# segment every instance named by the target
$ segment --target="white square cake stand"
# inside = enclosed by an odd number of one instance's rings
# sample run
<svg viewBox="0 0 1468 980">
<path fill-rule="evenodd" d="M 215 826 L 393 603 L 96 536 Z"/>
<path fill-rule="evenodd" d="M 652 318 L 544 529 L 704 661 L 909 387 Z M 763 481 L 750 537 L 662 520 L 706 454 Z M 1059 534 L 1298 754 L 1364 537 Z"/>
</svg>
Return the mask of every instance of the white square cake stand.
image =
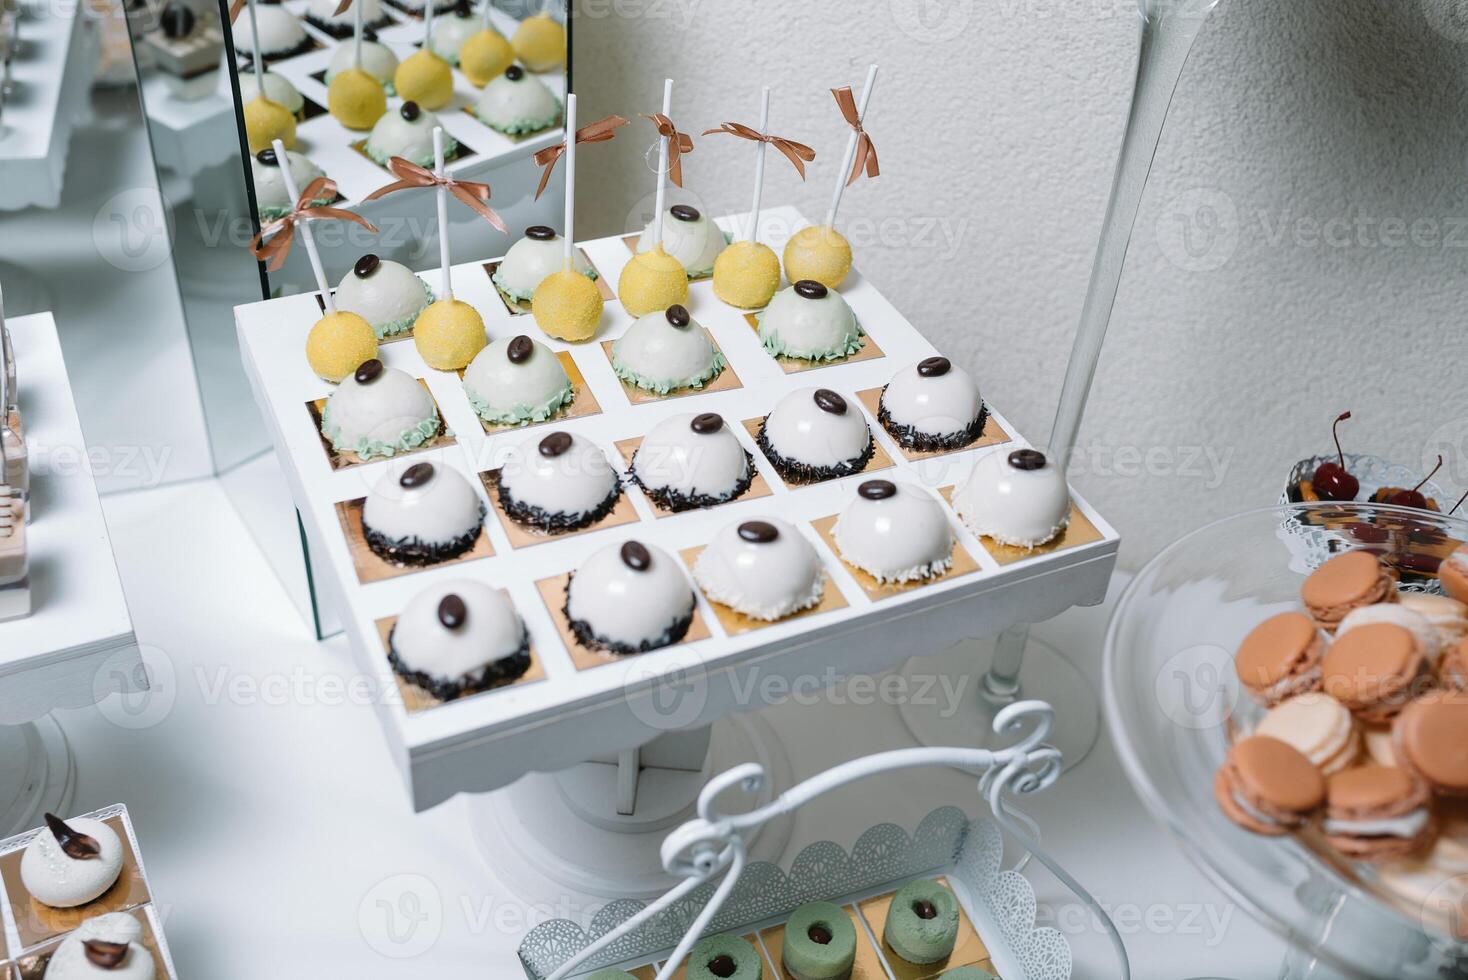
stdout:
<svg viewBox="0 0 1468 980">
<path fill-rule="evenodd" d="M 43 809 L 66 811 L 74 788 L 71 754 L 60 727 L 47 715 L 55 709 L 85 707 L 113 693 L 146 688 L 141 658 L 114 557 L 52 315 L 44 313 L 8 320 L 16 358 L 20 408 L 31 468 L 31 522 L 27 529 L 33 614 L 0 624 L 0 834 L 36 826 Z"/>
<path fill-rule="evenodd" d="M 492 512 L 485 524 L 496 556 L 360 584 L 335 504 L 361 497 L 382 474 L 384 462 L 333 471 L 307 404 L 331 392 L 306 364 L 304 340 L 321 313 L 316 295 L 306 294 L 236 308 L 245 365 L 299 510 L 323 594 L 341 616 L 360 670 L 377 683 L 379 716 L 415 808 L 427 809 L 460 792 L 485 793 L 521 780 L 512 793 L 484 797 L 475 804 L 480 837 L 497 866 L 520 860 L 564 886 L 589 894 L 649 895 L 669 885 L 655 859 L 662 832 L 683 818 L 707 775 L 735 762 L 760 761 L 773 774 L 771 792 L 779 791 L 781 750 L 752 713 L 791 690 L 820 689 L 845 674 L 889 670 L 906 659 L 1020 623 L 1037 622 L 1103 598 L 1120 542 L 1115 531 L 1078 496 L 1074 504 L 1096 533 L 1083 543 L 1002 563 L 949 515 L 975 570 L 879 600 L 871 599 L 812 525 L 841 511 L 863 476 L 789 489 L 747 439 L 772 495 L 663 518 L 636 489 L 629 490 L 638 522 L 514 549 Z M 634 535 L 674 553 L 705 543 L 726 523 L 772 512 L 797 525 L 815 544 L 845 607 L 733 635 L 726 633 L 705 598 L 698 605 L 711 637 L 579 670 L 536 583 L 572 571 L 591 550 Z M 858 393 L 880 388 L 899 369 L 936 351 L 857 271 L 841 287 L 880 355 L 789 374 L 766 353 L 743 313 L 716 300 L 708 281 L 690 284 L 690 311 L 715 337 L 742 387 L 631 404 L 601 347 L 633 322 L 617 302 L 609 300 L 596 341 L 574 346 L 542 337 L 530 317 L 509 314 L 479 262 L 455 266 L 455 295 L 480 310 L 492 339 L 524 332 L 572 356 L 602 412 L 557 423 L 603 446 L 616 463 L 614 443 L 640 435 L 668 415 L 716 410 L 734 425 L 764 416 L 787 391 L 819 386 L 834 388 L 859 408 Z M 386 659 L 379 624 L 434 581 L 468 576 L 507 590 L 527 624 L 547 678 L 415 712 L 404 707 Z M 472 481 L 537 430 L 486 434 L 464 395 L 457 374 L 428 370 L 410 341 L 383 344 L 381 359 L 426 381 L 457 441 L 421 457 L 459 470 Z M 910 462 L 872 416 L 867 419 L 892 468 L 869 472 L 938 490 L 960 483 L 980 455 L 1026 444 L 992 405 L 991 413 L 1013 442 Z M 631 253 L 620 236 L 584 243 L 591 261 L 613 287 Z M 766 211 L 763 237 L 775 250 L 806 221 L 791 208 Z M 780 832 L 767 830 L 764 847 L 783 846 Z M 707 753 L 708 727 L 721 719 Z M 592 759 L 619 765 L 578 766 Z M 634 814 L 617 812 L 632 798 Z"/>
</svg>

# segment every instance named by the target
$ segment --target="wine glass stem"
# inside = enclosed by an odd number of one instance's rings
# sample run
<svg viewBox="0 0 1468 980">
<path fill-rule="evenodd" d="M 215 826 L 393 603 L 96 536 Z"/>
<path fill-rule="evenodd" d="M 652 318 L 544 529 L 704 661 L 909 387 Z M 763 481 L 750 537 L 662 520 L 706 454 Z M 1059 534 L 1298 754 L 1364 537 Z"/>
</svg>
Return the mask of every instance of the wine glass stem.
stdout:
<svg viewBox="0 0 1468 980">
<path fill-rule="evenodd" d="M 1176 86 L 1206 14 L 1169 12 L 1165 7 L 1143 18 L 1135 90 L 1094 264 L 1053 427 L 1049 451 L 1051 462 L 1063 470 L 1068 469 L 1103 345 L 1137 215 Z M 1020 699 L 1019 677 L 1030 627 L 1022 623 L 1003 632 L 998 639 L 991 665 L 980 686 L 981 696 L 991 705 L 1004 705 Z"/>
</svg>

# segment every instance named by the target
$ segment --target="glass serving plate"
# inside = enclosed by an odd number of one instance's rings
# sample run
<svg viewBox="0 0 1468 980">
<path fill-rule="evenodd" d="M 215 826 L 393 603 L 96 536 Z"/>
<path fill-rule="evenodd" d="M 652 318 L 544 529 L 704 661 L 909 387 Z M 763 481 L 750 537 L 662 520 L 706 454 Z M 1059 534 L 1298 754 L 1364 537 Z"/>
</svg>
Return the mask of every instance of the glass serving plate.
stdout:
<svg viewBox="0 0 1468 980">
<path fill-rule="evenodd" d="M 1291 505 L 1249 512 L 1200 528 L 1164 550 L 1138 574 L 1119 602 L 1106 639 L 1104 683 L 1108 723 L 1129 777 L 1151 813 L 1175 835 L 1192 860 L 1241 907 L 1309 956 L 1308 967 L 1287 967 L 1284 976 L 1426 978 L 1468 977 L 1468 946 L 1455 941 L 1451 910 L 1440 903 L 1413 901 L 1386 888 L 1369 867 L 1339 859 L 1314 831 L 1273 839 L 1249 835 L 1225 819 L 1215 802 L 1212 784 L 1235 730 L 1251 728 L 1260 710 L 1240 692 L 1231 660 L 1244 635 L 1268 616 L 1297 607 L 1303 578 L 1333 553 L 1368 546 L 1394 564 L 1426 571 L 1468 537 L 1468 521 L 1416 510 L 1356 503 Z M 1435 576 L 1423 575 L 1415 587 L 1435 591 Z"/>
</svg>

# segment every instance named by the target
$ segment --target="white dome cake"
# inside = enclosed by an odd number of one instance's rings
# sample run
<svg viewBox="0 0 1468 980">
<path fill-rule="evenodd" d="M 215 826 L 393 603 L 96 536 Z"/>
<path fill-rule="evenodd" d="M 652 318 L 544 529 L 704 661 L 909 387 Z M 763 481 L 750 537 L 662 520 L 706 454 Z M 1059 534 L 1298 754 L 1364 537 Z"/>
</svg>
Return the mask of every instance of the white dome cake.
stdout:
<svg viewBox="0 0 1468 980">
<path fill-rule="evenodd" d="M 432 50 L 451 65 L 458 66 L 460 51 L 465 41 L 482 29 L 482 19 L 476 16 L 467 0 L 461 0 L 444 16 L 435 18 L 431 40 Z"/>
<path fill-rule="evenodd" d="M 394 90 L 393 80 L 400 60 L 391 49 L 377 40 L 375 32 L 366 31 L 363 38 L 361 68 L 370 75 L 379 80 L 391 94 Z M 336 46 L 326 72 L 325 81 L 328 86 L 338 73 L 355 66 L 354 46 L 348 43 Z"/>
<path fill-rule="evenodd" d="M 613 511 L 621 494 L 621 483 L 602 450 L 584 438 L 565 432 L 553 432 L 548 435 L 532 437 L 509 453 L 497 476 L 501 509 L 520 525 L 547 532 L 559 532 L 583 528 L 597 523 Z"/>
<path fill-rule="evenodd" d="M 255 11 L 260 37 L 260 53 L 265 57 L 282 57 L 295 54 L 308 49 L 313 44 L 296 16 L 283 6 L 274 4 L 259 4 Z M 242 55 L 255 53 L 256 45 L 249 13 L 244 11 L 231 26 L 235 47 Z"/>
<path fill-rule="evenodd" d="M 533 133 L 555 125 L 561 119 L 561 103 L 545 84 L 517 64 L 511 64 L 502 75 L 488 82 L 476 103 L 474 113 L 481 121 L 497 131 L 510 135 Z"/>
<path fill-rule="evenodd" d="M 557 355 L 543 344 L 524 335 L 494 341 L 481 350 L 467 368 L 463 381 L 466 395 L 479 417 L 493 424 L 512 425 L 546 421 L 574 400 L 575 394 L 571 380 Z"/>
<path fill-rule="evenodd" d="M 752 457 L 720 416 L 714 413 L 673 415 L 654 426 L 643 439 L 634 457 L 629 475 L 660 508 L 675 512 L 714 506 L 738 498 L 750 489 L 754 473 Z"/>
<path fill-rule="evenodd" d="M 86 919 L 56 947 L 45 968 L 44 980 L 155 980 L 156 970 L 153 955 L 144 944 L 144 932 L 141 922 L 133 915 L 123 912 L 111 912 Z"/>
<path fill-rule="evenodd" d="M 385 367 L 380 360 L 370 359 L 344 380 L 328 399 L 322 412 L 322 432 L 337 451 L 351 451 L 363 459 L 391 456 L 420 446 L 438 434 L 441 424 L 435 404 L 427 389 L 416 379 L 402 370 Z"/>
<path fill-rule="evenodd" d="M 399 263 L 382 259 L 370 252 L 361 257 L 338 285 L 335 295 L 337 309 L 358 314 L 370 324 L 379 340 L 406 333 L 411 330 L 419 314 L 434 298 L 431 288 L 407 267 Z"/>
<path fill-rule="evenodd" d="M 772 622 L 819 604 L 824 593 L 824 571 L 814 548 L 791 524 L 773 517 L 728 524 L 719 530 L 694 564 L 693 577 L 708 598 L 751 618 Z"/>
<path fill-rule="evenodd" d="M 612 368 L 619 378 L 639 388 L 661 394 L 684 388 L 700 388 L 720 374 L 726 365 L 726 359 L 715 346 L 708 331 L 694 320 L 684 306 L 675 304 L 662 311 L 650 312 L 639 317 L 612 346 Z"/>
<path fill-rule="evenodd" d="M 498 288 L 515 300 L 525 302 L 531 300 L 535 290 L 546 277 L 564 269 L 564 239 L 550 227 L 538 225 L 527 228 L 525 236 L 511 246 L 491 277 Z M 598 277 L 579 250 L 573 248 L 573 268 L 594 280 Z"/>
<path fill-rule="evenodd" d="M 953 501 L 955 509 L 971 531 L 1005 545 L 1032 549 L 1053 540 L 1065 530 L 1070 521 L 1071 501 L 1065 477 L 1038 450 L 1020 449 L 1009 452 L 993 452 L 979 460 L 969 478 L 956 494 Z"/>
<path fill-rule="evenodd" d="M 288 79 L 272 71 L 265 71 L 264 76 L 265 98 L 283 106 L 293 115 L 299 114 L 304 106 L 304 97 Z M 247 104 L 259 96 L 259 85 L 253 72 L 239 74 L 238 79 L 241 95 L 241 104 Z"/>
<path fill-rule="evenodd" d="M 305 15 L 305 20 L 314 27 L 338 39 L 351 38 L 354 32 L 357 10 L 350 8 L 339 14 L 336 12 L 341 0 L 310 0 Z M 361 14 L 364 31 L 372 31 L 391 25 L 393 21 L 384 11 L 380 0 L 353 0 L 353 4 L 362 4 Z M 352 44 L 340 45 L 340 49 L 351 50 Z"/>
<path fill-rule="evenodd" d="M 21 859 L 20 872 L 22 881 L 33 899 L 52 908 L 73 908 L 89 903 L 107 892 L 119 879 L 123 863 L 123 846 L 116 832 L 104 822 L 89 818 L 75 818 L 66 822 L 48 812 L 45 816 L 46 824 L 27 845 Z"/>
<path fill-rule="evenodd" d="M 806 388 L 786 394 L 762 423 L 757 440 L 761 449 L 783 477 L 795 483 L 817 482 L 851 475 L 863 471 L 874 455 L 874 444 L 865 417 L 849 400 L 832 390 Z"/>
<path fill-rule="evenodd" d="M 388 111 L 375 123 L 366 141 L 365 150 L 369 158 L 385 166 L 393 156 L 402 157 L 418 165 L 431 168 L 435 162 L 433 131 L 440 123 L 434 112 L 421 108 L 416 102 L 408 101 L 402 104 L 396 112 Z M 457 150 L 458 143 L 445 130 L 444 137 L 444 151 L 447 158 Z"/>
<path fill-rule="evenodd" d="M 267 147 L 251 157 L 251 173 L 255 189 L 257 212 L 262 222 L 272 221 L 294 210 L 295 201 L 290 195 L 274 149 Z M 286 154 L 293 180 L 298 191 L 303 193 L 312 181 L 325 174 L 303 154 L 288 150 Z M 331 198 L 312 202 L 318 205 L 330 203 Z"/>
<path fill-rule="evenodd" d="M 455 469 L 427 462 L 403 463 L 390 468 L 365 499 L 362 515 L 364 537 L 370 549 L 386 561 L 405 566 L 427 566 L 463 555 L 475 545 L 482 527 L 486 508 L 466 478 Z"/>
<path fill-rule="evenodd" d="M 921 452 L 936 452 L 960 449 L 977 441 L 982 435 L 988 416 L 977 385 L 968 374 L 945 357 L 934 355 L 899 371 L 882 391 L 878 415 L 879 422 L 904 448 Z"/>
<path fill-rule="evenodd" d="M 389 660 L 395 673 L 443 701 L 509 684 L 524 676 L 532 664 L 529 633 L 506 593 L 475 580 L 453 580 L 437 583 L 414 596 L 397 619 L 389 638 Z"/>
<path fill-rule="evenodd" d="M 810 360 L 839 360 L 860 351 L 862 331 L 853 312 L 841 294 L 814 280 L 801 280 L 775 295 L 759 317 L 759 336 L 764 347 L 771 355 Z"/>
<path fill-rule="evenodd" d="M 934 578 L 946 572 L 951 564 L 955 537 L 943 507 L 928 493 L 911 485 L 878 479 L 861 482 L 855 497 L 840 515 L 833 529 L 834 540 L 843 560 L 883 583 L 904 583 Z"/>
<path fill-rule="evenodd" d="M 634 541 L 604 547 L 584 561 L 568 581 L 565 613 L 572 631 L 583 646 L 619 655 L 640 653 L 677 643 L 686 635 L 694 616 L 695 598 L 685 574 L 671 555 L 659 548 Z"/>
<path fill-rule="evenodd" d="M 721 229 L 693 206 L 686 204 L 671 205 L 664 217 L 662 233 L 664 250 L 682 264 L 691 279 L 711 275 L 717 256 L 728 246 L 728 240 Z M 636 251 L 640 253 L 652 251 L 658 243 L 654 239 L 654 222 L 649 222 L 639 238 Z"/>
</svg>

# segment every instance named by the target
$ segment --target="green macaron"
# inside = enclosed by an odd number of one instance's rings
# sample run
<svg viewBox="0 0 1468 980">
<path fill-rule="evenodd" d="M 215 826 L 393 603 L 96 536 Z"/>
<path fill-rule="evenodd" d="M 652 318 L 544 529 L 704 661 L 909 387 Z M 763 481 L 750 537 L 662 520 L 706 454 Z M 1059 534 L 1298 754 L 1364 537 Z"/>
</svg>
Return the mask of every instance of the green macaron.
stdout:
<svg viewBox="0 0 1468 980">
<path fill-rule="evenodd" d="M 954 894 L 941 884 L 931 880 L 912 882 L 898 891 L 891 904 L 885 925 L 884 940 L 887 946 L 904 961 L 919 965 L 941 963 L 952 954 L 956 943 L 959 925 L 959 908 Z"/>
<path fill-rule="evenodd" d="M 762 980 L 764 974 L 761 956 L 750 943 L 741 938 L 730 935 L 715 935 L 700 940 L 693 948 L 689 956 L 685 980 Z"/>
<path fill-rule="evenodd" d="M 827 902 L 814 902 L 800 907 L 791 915 L 785 927 L 782 959 L 787 972 L 796 980 L 842 980 L 850 975 L 855 959 L 857 938 L 855 928 L 848 914 L 838 906 Z"/>
</svg>

